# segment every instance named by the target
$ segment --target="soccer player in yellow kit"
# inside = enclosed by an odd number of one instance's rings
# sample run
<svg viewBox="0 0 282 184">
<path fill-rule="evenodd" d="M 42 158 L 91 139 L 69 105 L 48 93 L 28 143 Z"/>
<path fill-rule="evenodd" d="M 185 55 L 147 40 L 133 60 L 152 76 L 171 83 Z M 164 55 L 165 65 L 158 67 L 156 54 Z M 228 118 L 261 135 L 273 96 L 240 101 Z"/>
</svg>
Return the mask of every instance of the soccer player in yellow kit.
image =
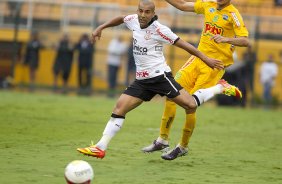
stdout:
<svg viewBox="0 0 282 184">
<path fill-rule="evenodd" d="M 233 64 L 232 54 L 236 46 L 246 47 L 250 45 L 248 38 L 248 31 L 245 26 L 242 18 L 238 10 L 231 4 L 231 0 L 198 0 L 195 2 L 190 2 L 183 0 L 165 0 L 170 4 L 180 10 L 204 15 L 204 25 L 198 49 L 210 57 L 223 61 L 225 68 Z M 204 88 L 208 88 L 218 83 L 224 83 L 224 80 L 220 80 L 224 74 L 224 70 L 210 69 L 205 63 L 195 56 L 191 56 L 181 69 L 178 72 L 175 77 L 176 81 L 187 91 L 192 94 L 199 89 Z M 176 104 L 168 99 L 167 98 L 165 105 L 165 109 L 162 117 L 159 137 L 150 145 L 142 149 L 143 152 L 152 152 L 162 150 L 167 151 L 169 147 L 168 140 L 170 129 L 176 114 Z M 181 139 L 178 145 L 173 149 L 166 153 L 162 154 L 162 158 L 166 160 L 172 160 L 180 156 L 186 155 L 188 152 L 188 144 L 194 130 L 196 121 L 196 110 L 186 111 L 186 120 L 184 125 Z M 230 95 L 242 97 L 241 93 L 239 94 L 226 94 Z"/>
</svg>

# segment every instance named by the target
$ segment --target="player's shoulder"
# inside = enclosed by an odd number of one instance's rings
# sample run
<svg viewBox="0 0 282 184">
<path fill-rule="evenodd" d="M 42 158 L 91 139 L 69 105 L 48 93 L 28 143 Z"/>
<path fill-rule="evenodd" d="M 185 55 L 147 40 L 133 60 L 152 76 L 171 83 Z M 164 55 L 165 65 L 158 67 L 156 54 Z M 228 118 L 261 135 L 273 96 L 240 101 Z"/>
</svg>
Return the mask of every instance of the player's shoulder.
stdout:
<svg viewBox="0 0 282 184">
<path fill-rule="evenodd" d="M 203 8 L 207 9 L 211 13 L 215 12 L 215 11 L 217 7 L 217 2 L 213 0 L 200 0 L 196 1 L 199 2 Z"/>
<path fill-rule="evenodd" d="M 163 24 L 158 21 L 154 21 L 152 24 L 152 28 L 157 31 L 158 30 L 166 30 L 171 29 L 169 27 Z"/>
<path fill-rule="evenodd" d="M 239 11 L 235 6 L 231 4 L 232 5 L 228 6 L 228 11 L 231 16 L 238 27 L 239 27 L 243 24 L 239 23 L 242 21 L 242 16 Z"/>
<path fill-rule="evenodd" d="M 124 18 L 124 22 L 129 22 L 133 20 L 138 20 L 138 15 L 136 14 L 129 14 L 131 15 L 126 15 Z"/>
<path fill-rule="evenodd" d="M 232 11 L 232 13 L 236 13 L 236 14 L 240 15 L 240 13 L 238 9 L 232 4 L 229 6 L 228 5 L 228 10 L 231 14 Z"/>
<path fill-rule="evenodd" d="M 207 5 L 208 6 L 216 6 L 217 5 L 217 1 L 215 0 L 199 0 L 196 2 L 200 1 L 198 2 L 203 3 Z"/>
</svg>

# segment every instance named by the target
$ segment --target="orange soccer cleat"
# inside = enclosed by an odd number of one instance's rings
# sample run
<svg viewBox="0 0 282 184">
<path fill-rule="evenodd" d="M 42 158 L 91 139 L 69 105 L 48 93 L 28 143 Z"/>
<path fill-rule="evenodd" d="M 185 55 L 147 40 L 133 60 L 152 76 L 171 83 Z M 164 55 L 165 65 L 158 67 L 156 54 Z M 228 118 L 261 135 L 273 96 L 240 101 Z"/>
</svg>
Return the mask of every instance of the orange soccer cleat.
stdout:
<svg viewBox="0 0 282 184">
<path fill-rule="evenodd" d="M 105 155 L 105 151 L 103 150 L 102 150 L 95 145 L 90 146 L 85 148 L 77 148 L 77 152 L 78 151 L 83 154 L 85 155 L 94 157 L 102 159 L 102 157 L 103 159 Z"/>
<path fill-rule="evenodd" d="M 230 84 L 226 81 L 223 79 L 222 79 L 217 83 L 220 84 L 224 87 L 222 88 L 224 88 L 222 93 L 228 96 L 235 96 L 237 98 L 242 98 L 242 94 L 240 90 L 235 86 Z"/>
</svg>

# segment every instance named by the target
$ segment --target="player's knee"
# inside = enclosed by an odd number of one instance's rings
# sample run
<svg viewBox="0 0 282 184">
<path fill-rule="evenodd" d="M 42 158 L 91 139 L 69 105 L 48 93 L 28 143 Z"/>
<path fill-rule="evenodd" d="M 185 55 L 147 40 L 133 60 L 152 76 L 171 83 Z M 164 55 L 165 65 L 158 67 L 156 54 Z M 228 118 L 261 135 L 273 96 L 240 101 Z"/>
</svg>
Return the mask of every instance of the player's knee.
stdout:
<svg viewBox="0 0 282 184">
<path fill-rule="evenodd" d="M 192 108 L 190 109 L 186 109 L 186 114 L 192 114 L 196 112 L 196 108 Z"/>
<path fill-rule="evenodd" d="M 185 104 L 180 106 L 184 108 L 186 112 L 191 110 L 192 108 L 193 110 L 193 106 L 190 105 L 192 104 Z"/>
<path fill-rule="evenodd" d="M 188 108 L 185 110 L 190 110 L 198 108 L 197 107 L 197 105 L 195 101 L 193 100 L 188 100 L 187 104 L 186 102 Z"/>
<path fill-rule="evenodd" d="M 194 102 L 196 101 L 186 99 L 179 101 L 175 101 L 175 103 L 176 103 L 185 109 L 186 111 L 197 108 L 197 104 Z"/>
</svg>

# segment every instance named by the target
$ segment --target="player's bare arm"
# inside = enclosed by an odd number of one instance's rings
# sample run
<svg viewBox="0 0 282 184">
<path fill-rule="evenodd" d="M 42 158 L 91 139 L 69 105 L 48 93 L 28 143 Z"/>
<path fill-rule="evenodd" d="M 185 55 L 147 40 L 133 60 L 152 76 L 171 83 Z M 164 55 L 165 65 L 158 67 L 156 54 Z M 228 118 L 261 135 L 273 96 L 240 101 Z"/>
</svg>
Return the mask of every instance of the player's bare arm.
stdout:
<svg viewBox="0 0 282 184">
<path fill-rule="evenodd" d="M 119 16 L 117 17 L 116 17 L 112 19 L 97 27 L 92 33 L 92 41 L 95 42 L 98 40 L 100 40 L 100 38 L 102 34 L 102 30 L 109 27 L 114 27 L 119 25 L 125 22 L 123 21 L 124 17 L 125 16 Z"/>
<path fill-rule="evenodd" d="M 176 8 L 182 11 L 190 12 L 194 12 L 194 8 L 195 2 L 191 0 L 192 1 L 180 0 L 166 0 L 167 2 Z"/>
<path fill-rule="evenodd" d="M 174 45 L 178 47 L 183 49 L 193 55 L 199 58 L 204 62 L 210 67 L 214 69 L 214 68 L 219 69 L 224 69 L 224 67 L 223 62 L 215 59 L 210 58 L 205 55 L 196 48 L 190 44 L 186 42 L 181 39 L 179 39 Z"/>
<path fill-rule="evenodd" d="M 235 38 L 224 37 L 220 35 L 215 35 L 211 37 L 211 40 L 213 40 L 217 43 L 227 43 L 231 44 L 235 46 L 243 47 L 247 47 L 250 46 L 250 42 L 248 38 L 249 37 L 233 37 Z"/>
</svg>

